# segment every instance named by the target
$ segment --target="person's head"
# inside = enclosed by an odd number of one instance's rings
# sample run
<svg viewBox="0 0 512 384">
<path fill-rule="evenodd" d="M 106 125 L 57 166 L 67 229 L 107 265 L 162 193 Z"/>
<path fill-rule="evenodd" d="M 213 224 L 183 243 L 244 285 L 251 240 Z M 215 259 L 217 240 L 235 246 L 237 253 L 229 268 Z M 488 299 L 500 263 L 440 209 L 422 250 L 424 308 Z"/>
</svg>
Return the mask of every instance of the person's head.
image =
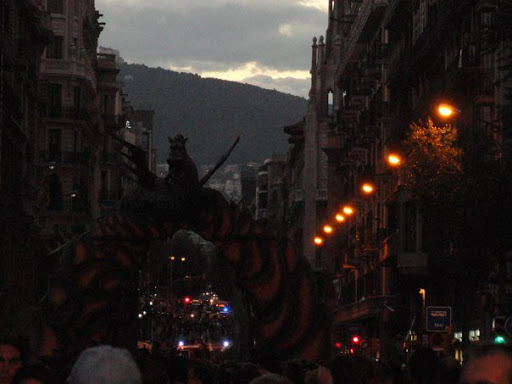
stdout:
<svg viewBox="0 0 512 384">
<path fill-rule="evenodd" d="M 251 380 L 249 384 L 293 384 L 293 382 L 285 376 L 278 374 L 273 373 L 269 373 L 253 379 L 254 380 Z"/>
<path fill-rule="evenodd" d="M 512 384 L 512 347 L 507 345 L 483 345 L 479 346 L 474 350 L 470 352 L 468 361 L 463 365 L 460 384 L 475 384 L 479 383 L 492 384 Z"/>
<path fill-rule="evenodd" d="M 283 362 L 280 367 L 280 372 L 291 380 L 294 384 L 303 384 L 305 377 L 307 373 L 314 370 L 318 368 L 318 364 L 304 359 L 297 358 L 293 358 Z"/>
<path fill-rule="evenodd" d="M 215 373 L 213 369 L 205 363 L 197 361 L 193 361 L 183 356 L 172 356 L 168 359 L 167 370 L 167 374 L 170 384 L 197 384 L 208 383 L 212 381 L 215 375 Z"/>
<path fill-rule="evenodd" d="M 144 348 L 142 348 L 137 350 L 134 357 L 141 373 L 141 376 L 143 384 L 164 384 L 168 383 L 168 380 L 165 363 L 162 357 L 158 353 L 154 355 Z"/>
<path fill-rule="evenodd" d="M 141 375 L 139 369 L 129 351 L 121 348 L 117 348 L 107 345 L 101 345 L 86 349 L 82 352 L 73 366 L 66 382 L 70 384 L 141 384 Z"/>
<path fill-rule="evenodd" d="M 19 369 L 17 373 L 13 379 L 12 384 L 52 384 L 57 382 L 53 376 L 51 370 L 46 366 L 40 363 L 36 363 L 34 364 L 26 365 Z"/>
<path fill-rule="evenodd" d="M 438 375 L 438 358 L 435 352 L 431 348 L 419 347 L 412 354 L 408 362 L 409 373 L 411 380 L 415 383 L 428 383 L 433 381 Z"/>
<path fill-rule="evenodd" d="M 458 383 L 460 378 L 461 366 L 459 362 L 455 358 L 451 357 L 446 357 L 440 360 L 439 369 L 439 382 L 447 384 L 450 383 Z"/>
<path fill-rule="evenodd" d="M 271 373 L 263 367 L 261 365 L 249 362 L 229 362 L 224 364 L 220 367 L 219 378 L 219 382 L 227 384 L 248 384 L 252 380 L 263 375 Z"/>
<path fill-rule="evenodd" d="M 368 359 L 362 356 L 352 356 L 338 355 L 333 358 L 325 365 L 330 371 L 335 383 L 354 383 L 361 384 L 366 383 L 373 379 L 376 375 L 375 368 L 372 362 Z"/>
<path fill-rule="evenodd" d="M 2 338 L 0 341 L 0 384 L 10 384 L 18 371 L 23 365 L 26 362 L 27 356 L 26 350 L 22 341 L 14 338 Z"/>
</svg>

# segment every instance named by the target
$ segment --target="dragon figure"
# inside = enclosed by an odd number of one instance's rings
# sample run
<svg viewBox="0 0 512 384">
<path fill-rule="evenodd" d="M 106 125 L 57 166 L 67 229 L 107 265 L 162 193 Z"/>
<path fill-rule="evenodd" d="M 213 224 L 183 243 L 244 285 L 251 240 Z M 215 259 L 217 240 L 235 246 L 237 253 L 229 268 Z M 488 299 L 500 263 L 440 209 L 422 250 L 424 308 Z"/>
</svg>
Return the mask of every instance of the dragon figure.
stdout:
<svg viewBox="0 0 512 384">
<path fill-rule="evenodd" d="M 171 146 L 169 163 L 173 165 L 172 174 L 164 180 L 145 173 L 141 162 L 136 170 L 142 186 L 122 198 L 118 211 L 99 220 L 96 227 L 74 241 L 72 256 L 51 279 L 48 292 L 43 302 L 43 338 L 40 355 L 50 355 L 56 351 L 67 356 L 74 356 L 88 346 L 105 343 L 133 349 L 137 333 L 137 276 L 153 241 L 169 239 L 179 230 L 192 230 L 215 246 L 218 257 L 223 257 L 234 270 L 237 285 L 244 293 L 249 305 L 254 333 L 256 357 L 263 359 L 286 359 L 294 357 L 317 361 L 327 358 L 329 351 L 329 322 L 324 308 L 317 299 L 312 268 L 306 259 L 296 252 L 293 242 L 267 236 L 262 226 L 255 222 L 249 214 L 241 211 L 237 205 L 228 202 L 219 192 L 202 186 L 203 180 L 197 181 L 197 171 L 185 151 L 185 140 L 181 135 L 169 140 Z M 138 149 L 127 144 L 133 158 L 144 159 Z"/>
</svg>

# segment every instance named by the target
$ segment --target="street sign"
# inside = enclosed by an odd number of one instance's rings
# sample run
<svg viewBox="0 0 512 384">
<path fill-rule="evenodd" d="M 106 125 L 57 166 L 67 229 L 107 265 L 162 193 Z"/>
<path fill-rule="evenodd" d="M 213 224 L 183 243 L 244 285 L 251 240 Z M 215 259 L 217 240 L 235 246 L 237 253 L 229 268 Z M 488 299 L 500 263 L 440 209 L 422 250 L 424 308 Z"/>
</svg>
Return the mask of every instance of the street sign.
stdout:
<svg viewBox="0 0 512 384">
<path fill-rule="evenodd" d="M 445 332 L 448 327 L 451 327 L 451 320 L 452 308 L 447 306 L 428 306 L 426 312 L 426 330 L 429 332 Z"/>
</svg>

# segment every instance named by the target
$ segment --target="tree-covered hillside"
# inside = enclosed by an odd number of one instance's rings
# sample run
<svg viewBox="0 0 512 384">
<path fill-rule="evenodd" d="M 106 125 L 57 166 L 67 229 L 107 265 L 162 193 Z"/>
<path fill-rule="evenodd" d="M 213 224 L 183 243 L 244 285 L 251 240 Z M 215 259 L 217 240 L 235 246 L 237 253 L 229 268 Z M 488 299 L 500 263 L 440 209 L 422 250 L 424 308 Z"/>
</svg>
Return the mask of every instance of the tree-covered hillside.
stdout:
<svg viewBox="0 0 512 384">
<path fill-rule="evenodd" d="M 288 150 L 287 136 L 283 131 L 284 126 L 295 123 L 303 118 L 306 113 L 306 99 L 250 85 L 216 79 L 202 78 L 197 75 L 174 72 L 160 68 L 150 68 L 144 65 L 134 64 L 123 64 L 118 79 L 124 83 L 123 89 L 134 108 L 151 109 L 155 110 L 154 133 L 154 143 L 157 150 L 157 163 L 165 163 L 168 150 L 168 137 L 180 133 L 189 138 L 187 144 L 190 155 L 198 165 L 215 163 L 226 152 L 239 134 L 241 140 L 229 158 L 229 163 L 245 164 L 252 161 L 261 162 L 275 153 L 284 153 Z"/>
</svg>

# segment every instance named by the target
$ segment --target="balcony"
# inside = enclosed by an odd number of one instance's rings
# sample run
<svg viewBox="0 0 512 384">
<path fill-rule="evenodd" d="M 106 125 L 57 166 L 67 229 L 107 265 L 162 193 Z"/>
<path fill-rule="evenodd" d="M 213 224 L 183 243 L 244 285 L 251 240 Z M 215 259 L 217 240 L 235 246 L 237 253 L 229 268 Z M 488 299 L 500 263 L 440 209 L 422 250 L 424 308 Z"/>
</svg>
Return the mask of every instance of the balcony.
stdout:
<svg viewBox="0 0 512 384">
<path fill-rule="evenodd" d="M 104 124 L 106 129 L 116 131 L 125 127 L 126 121 L 126 120 L 123 116 L 119 115 L 109 114 L 104 114 L 103 117 Z"/>
<path fill-rule="evenodd" d="M 88 167 L 92 167 L 92 159 L 90 155 L 83 152 L 77 152 L 55 151 L 41 151 L 40 153 L 39 160 L 41 164 L 53 163 L 57 164 L 66 165 L 76 165 L 80 164 Z"/>
<path fill-rule="evenodd" d="M 105 190 L 101 190 L 100 192 L 99 190 L 98 198 L 100 203 L 113 202 L 118 201 L 121 197 L 122 196 L 120 192 L 116 191 Z"/>
<path fill-rule="evenodd" d="M 76 121 L 82 121 L 93 124 L 92 123 L 91 115 L 88 110 L 82 108 L 78 108 L 71 106 L 64 107 L 52 107 L 42 111 L 41 117 L 45 118 L 54 119 L 60 119 Z"/>
<path fill-rule="evenodd" d="M 60 213 L 67 212 L 81 213 L 90 214 L 91 209 L 89 205 L 86 200 L 78 195 L 76 196 L 70 196 L 69 194 L 65 194 L 59 197 L 61 198 L 50 199 L 50 202 L 47 208 L 50 212 Z"/>
<path fill-rule="evenodd" d="M 102 152 L 99 159 L 100 164 L 105 165 L 118 165 L 120 162 L 120 154 L 116 153 Z"/>
<path fill-rule="evenodd" d="M 333 325 L 340 325 L 347 322 L 358 321 L 363 319 L 380 317 L 385 305 L 388 305 L 391 296 L 375 296 L 371 297 L 365 298 L 357 302 L 342 306 L 339 306 L 335 311 Z"/>
<path fill-rule="evenodd" d="M 397 260 L 397 266 L 401 274 L 406 275 L 426 275 L 428 271 L 428 254 L 421 252 L 399 252 Z"/>
<path fill-rule="evenodd" d="M 389 5 L 389 0 L 362 0 L 359 6 L 355 12 L 355 18 L 349 33 L 344 50 L 344 55 L 341 60 L 338 69 L 338 73 L 343 73 L 347 65 L 352 59 L 353 54 L 356 50 L 356 45 L 361 41 L 372 37 L 379 25 L 379 20 L 382 16 L 385 7 Z"/>
<path fill-rule="evenodd" d="M 316 200 L 319 201 L 327 201 L 328 197 L 328 190 L 326 189 L 318 189 L 316 195 Z"/>
</svg>

